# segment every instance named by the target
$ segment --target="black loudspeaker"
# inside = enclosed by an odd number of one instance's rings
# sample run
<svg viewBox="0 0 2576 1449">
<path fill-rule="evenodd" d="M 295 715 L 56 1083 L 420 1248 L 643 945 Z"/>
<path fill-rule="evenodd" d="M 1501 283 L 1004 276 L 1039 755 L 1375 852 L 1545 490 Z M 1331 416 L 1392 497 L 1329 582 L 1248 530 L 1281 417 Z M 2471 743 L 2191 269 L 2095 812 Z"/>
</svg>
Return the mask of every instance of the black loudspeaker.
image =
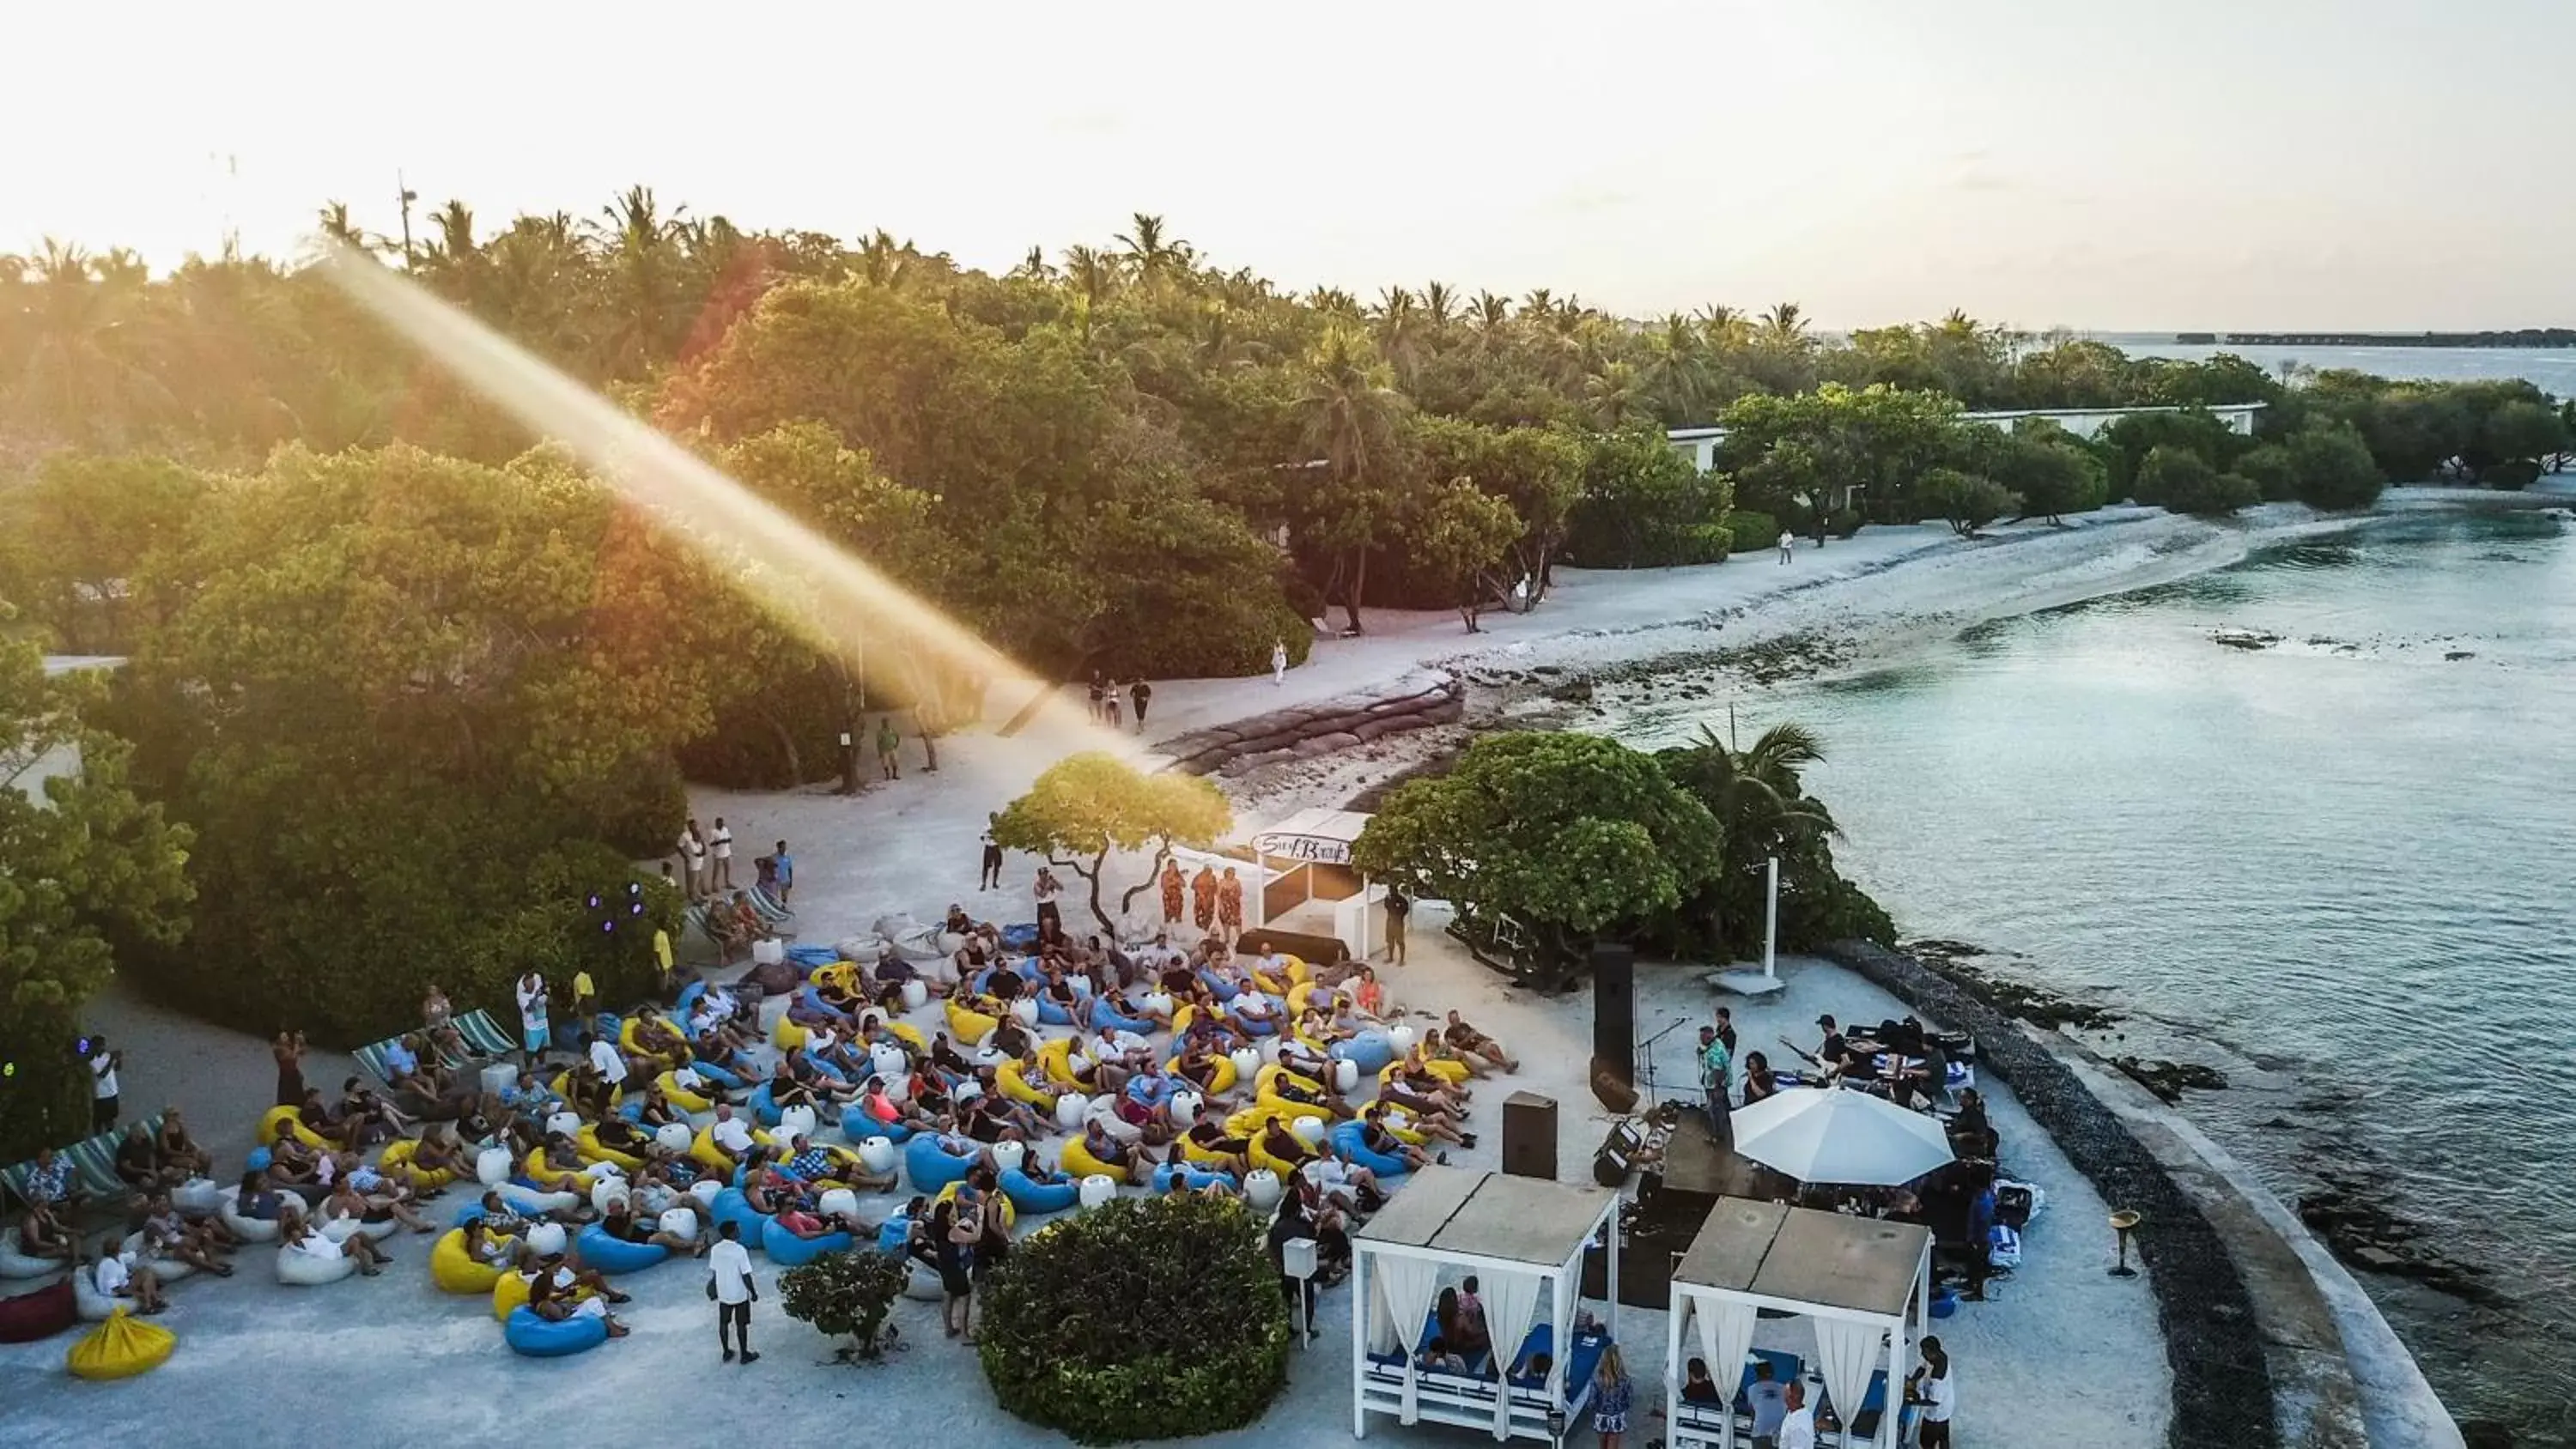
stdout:
<svg viewBox="0 0 2576 1449">
<path fill-rule="evenodd" d="M 1632 1122 L 1624 1120 L 1614 1126 L 1596 1154 L 1594 1169 L 1596 1182 L 1605 1187 L 1616 1188 L 1623 1186 L 1633 1166 L 1635 1153 L 1644 1144 L 1644 1136 Z"/>
<path fill-rule="evenodd" d="M 1635 1107 L 1634 1070 L 1634 950 L 1624 945 L 1595 946 L 1590 956 L 1595 986 L 1595 1041 L 1590 1076 L 1594 1096 L 1613 1111 L 1626 1113 Z"/>
<path fill-rule="evenodd" d="M 1514 1093 L 1503 1102 L 1502 1131 L 1502 1171 L 1507 1174 L 1553 1181 L 1557 1174 L 1558 1104 L 1555 1099 L 1523 1091 Z"/>
</svg>

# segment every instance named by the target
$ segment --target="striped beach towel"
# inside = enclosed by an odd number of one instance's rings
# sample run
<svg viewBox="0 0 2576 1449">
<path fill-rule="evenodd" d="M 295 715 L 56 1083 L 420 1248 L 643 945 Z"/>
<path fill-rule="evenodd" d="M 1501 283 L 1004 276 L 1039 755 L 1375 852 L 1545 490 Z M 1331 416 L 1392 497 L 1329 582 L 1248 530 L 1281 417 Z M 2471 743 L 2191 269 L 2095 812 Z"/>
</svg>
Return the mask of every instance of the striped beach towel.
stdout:
<svg viewBox="0 0 2576 1449">
<path fill-rule="evenodd" d="M 116 1172 L 114 1160 L 117 1143 L 131 1126 L 142 1125 L 148 1133 L 158 1134 L 162 1116 L 156 1114 L 103 1132 L 57 1150 L 62 1159 L 72 1167 L 71 1184 L 81 1192 L 97 1197 L 120 1198 L 127 1189 Z M 28 1183 L 37 1164 L 34 1159 L 0 1168 L 0 1180 L 20 1201 L 30 1201 Z"/>
</svg>

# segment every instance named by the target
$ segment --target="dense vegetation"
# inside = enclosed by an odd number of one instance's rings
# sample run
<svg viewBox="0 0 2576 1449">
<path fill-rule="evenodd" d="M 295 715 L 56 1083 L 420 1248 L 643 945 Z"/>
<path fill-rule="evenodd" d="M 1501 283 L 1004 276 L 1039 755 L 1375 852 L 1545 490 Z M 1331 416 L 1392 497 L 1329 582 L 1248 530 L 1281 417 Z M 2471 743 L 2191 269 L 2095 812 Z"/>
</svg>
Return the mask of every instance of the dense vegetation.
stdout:
<svg viewBox="0 0 2576 1449">
<path fill-rule="evenodd" d="M 1447 774 L 1408 782 L 1388 798 L 1355 845 L 1354 865 L 1373 877 L 1461 903 L 1471 934 L 1508 946 L 1517 938 L 1519 963 L 1536 981 L 1562 982 L 1597 942 L 1624 942 L 1679 959 L 1740 959 L 1760 954 L 1764 932 L 1768 860 L 1781 860 L 1780 944 L 1793 951 L 1852 936 L 1890 942 L 1893 929 L 1883 910 L 1835 869 L 1829 844 L 1837 829 L 1824 806 L 1802 790 L 1800 771 L 1822 758 L 1816 739 L 1796 725 L 1781 725 L 1739 750 L 1707 733 L 1696 743 L 1648 754 L 1604 738 L 1572 733 L 1515 732 L 1479 738 Z"/>
<path fill-rule="evenodd" d="M 1177 1195 L 1123 1199 L 1056 1223 L 1020 1243 L 984 1295 L 978 1355 L 1000 1405 L 1009 1412 L 1089 1444 L 1209 1435 L 1252 1423 L 1286 1385 L 1291 1330 L 1285 1304 L 1260 1239 L 1261 1221 L 1236 1200 Z"/>
<path fill-rule="evenodd" d="M 2398 384 L 2346 373 L 2279 379 L 2239 359 L 2135 360 L 2094 341 L 2017 335 L 1961 317 L 1822 338 L 1793 305 L 1625 321 L 1543 289 L 1513 299 L 1443 283 L 1296 294 L 1205 258 L 1150 215 L 1113 240 L 987 274 L 894 238 L 747 232 L 633 189 L 593 216 L 522 216 L 495 230 L 451 202 L 399 250 L 328 208 L 321 230 L 377 256 L 653 422 L 1039 671 L 1165 677 L 1256 671 L 1277 640 L 1302 660 L 1317 620 L 1374 602 L 1457 609 L 1468 628 L 1523 580 L 1543 600 L 1555 563 L 1636 568 L 1716 561 L 1789 528 L 1846 535 L 1870 523 L 1940 516 L 1965 533 L 2012 516 L 2061 517 L 2122 497 L 2217 513 L 2260 497 L 2358 507 L 2390 477 L 2520 481 L 2565 461 L 2570 416 L 2525 384 Z M 932 737 L 979 709 L 984 681 L 928 667 L 897 633 L 820 648 L 359 312 L 314 269 L 226 252 L 154 277 L 134 256 L 51 243 L 0 260 L 0 589 L 14 637 L 131 659 L 95 720 L 132 743 L 96 756 L 170 820 L 144 859 L 186 858 L 194 906 L 177 886 L 131 901 L 71 888 L 43 901 L 49 931 L 105 943 L 162 993 L 263 1031 L 289 1021 L 346 1045 L 401 1026 L 432 978 L 465 1005 L 502 1006 L 511 971 L 589 961 L 611 995 L 649 969 L 641 932 L 585 932 L 579 902 L 632 885 L 627 860 L 664 851 L 682 816 L 681 776 L 766 787 L 827 777 L 843 765 L 836 738 L 889 708 Z M 2037 422 L 2011 432 L 1961 422 L 1962 409 L 2268 403 L 2263 436 L 2242 439 L 2201 411 L 2137 416 L 2086 444 Z M 1704 474 L 1660 430 L 1709 423 L 1730 431 Z M 48 847 L 21 826 L 0 877 L 41 881 Z M 104 965 L 87 947 L 57 973 L 67 1015 Z M 1849 905 L 1819 878 L 1799 895 L 1827 917 Z M 644 882 L 650 924 L 673 925 L 678 905 Z M 1708 880 L 1674 881 L 1677 929 Z M 1742 940 L 1731 906 L 1708 929 Z M 1749 859 L 1729 826 L 1726 870 Z"/>
</svg>

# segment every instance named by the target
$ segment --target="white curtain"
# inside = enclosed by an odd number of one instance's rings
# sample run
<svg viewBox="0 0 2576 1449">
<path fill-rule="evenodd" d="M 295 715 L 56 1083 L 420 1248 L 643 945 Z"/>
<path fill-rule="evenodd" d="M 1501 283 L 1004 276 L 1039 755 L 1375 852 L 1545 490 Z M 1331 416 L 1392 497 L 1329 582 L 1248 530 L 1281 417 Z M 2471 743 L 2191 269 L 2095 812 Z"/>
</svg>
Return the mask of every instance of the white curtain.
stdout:
<svg viewBox="0 0 2576 1449">
<path fill-rule="evenodd" d="M 1702 1356 L 1721 1397 L 1730 1404 L 1742 1376 L 1743 1366 L 1757 1325 L 1758 1310 L 1751 1302 L 1696 1296 L 1694 1302 L 1698 1338 Z"/>
<path fill-rule="evenodd" d="M 1507 1377 L 1513 1366 L 1510 1357 L 1517 1354 L 1544 1293 L 1546 1281 L 1541 1275 L 1511 1272 L 1488 1272 L 1479 1277 L 1488 1330 L 1491 1337 L 1497 1377 L 1495 1436 L 1499 1441 L 1508 1438 L 1510 1418 L 1510 1395 Z M 1551 1354 L 1562 1355 L 1566 1346 L 1551 1342 Z"/>
<path fill-rule="evenodd" d="M 1382 1290 L 1385 1306 L 1406 1357 L 1400 1421 L 1409 1425 L 1418 1421 L 1418 1382 L 1414 1354 L 1438 1287 L 1439 1264 L 1430 1260 L 1390 1255 L 1372 1255 L 1373 1270 Z"/>
<path fill-rule="evenodd" d="M 1813 1320 L 1818 1343 L 1819 1366 L 1828 1395 L 1849 1436 L 1849 1426 L 1860 1411 L 1873 1373 L 1877 1368 L 1886 1330 L 1878 1325 L 1853 1320 L 1819 1317 Z"/>
</svg>

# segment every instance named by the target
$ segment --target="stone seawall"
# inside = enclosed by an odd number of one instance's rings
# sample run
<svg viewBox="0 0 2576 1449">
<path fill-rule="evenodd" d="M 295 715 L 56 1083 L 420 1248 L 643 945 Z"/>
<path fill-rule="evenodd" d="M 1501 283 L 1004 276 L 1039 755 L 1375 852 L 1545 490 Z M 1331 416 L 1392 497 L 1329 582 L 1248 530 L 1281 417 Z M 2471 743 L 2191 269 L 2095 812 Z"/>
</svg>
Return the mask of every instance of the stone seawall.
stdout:
<svg viewBox="0 0 2576 1449">
<path fill-rule="evenodd" d="M 1158 744 L 1155 751 L 1171 759 L 1173 769 L 1193 774 L 1238 775 L 1270 764 L 1317 757 L 1391 735 L 1457 721 L 1464 713 L 1464 684 L 1456 676 L 1444 673 L 1413 673 L 1391 682 L 1386 691 L 1350 695 L 1293 707 L 1179 735 Z"/>
</svg>

